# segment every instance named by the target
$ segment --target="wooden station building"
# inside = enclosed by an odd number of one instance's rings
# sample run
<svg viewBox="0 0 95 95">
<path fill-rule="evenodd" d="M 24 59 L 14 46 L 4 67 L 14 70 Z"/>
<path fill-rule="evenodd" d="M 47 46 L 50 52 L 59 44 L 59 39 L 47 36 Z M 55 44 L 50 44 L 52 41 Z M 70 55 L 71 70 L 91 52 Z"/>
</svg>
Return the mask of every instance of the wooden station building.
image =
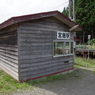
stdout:
<svg viewBox="0 0 95 95">
<path fill-rule="evenodd" d="M 74 47 L 73 49 L 74 41 L 74 31 L 80 31 L 83 29 L 67 17 L 61 13 L 57 11 L 50 11 L 52 12 L 47 12 L 35 14 L 25 15 L 23 16 L 13 17 L 4 22 L 0 24 L 0 68 L 10 75 L 18 81 L 21 82 L 39 78 L 67 71 L 72 70 L 73 70 L 73 63 Z M 75 29 L 74 27 L 77 25 L 77 26 Z M 71 32 L 70 30 L 71 28 Z"/>
</svg>

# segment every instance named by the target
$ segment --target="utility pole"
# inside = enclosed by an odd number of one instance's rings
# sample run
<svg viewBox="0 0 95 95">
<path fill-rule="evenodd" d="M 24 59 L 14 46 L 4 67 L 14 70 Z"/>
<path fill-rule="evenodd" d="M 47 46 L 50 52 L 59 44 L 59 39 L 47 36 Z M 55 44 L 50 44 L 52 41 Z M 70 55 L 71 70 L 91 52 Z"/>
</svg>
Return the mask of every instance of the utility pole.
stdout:
<svg viewBox="0 0 95 95">
<path fill-rule="evenodd" d="M 72 19 L 71 16 L 71 0 L 69 0 L 69 18 Z"/>
<path fill-rule="evenodd" d="M 69 0 L 69 18 L 73 21 L 75 22 L 75 0 Z M 74 58 L 76 55 L 76 41 L 74 41 Z M 76 37 L 76 32 L 74 32 L 74 37 Z"/>
<path fill-rule="evenodd" d="M 69 0 L 69 18 L 74 21 L 75 21 L 75 0 Z M 72 1 L 72 2 L 71 3 L 71 1 Z M 72 6 L 72 4 L 73 4 L 73 5 Z M 73 9 L 72 10 L 72 8 L 73 8 Z"/>
<path fill-rule="evenodd" d="M 73 21 L 75 21 L 75 0 L 73 0 Z"/>
</svg>

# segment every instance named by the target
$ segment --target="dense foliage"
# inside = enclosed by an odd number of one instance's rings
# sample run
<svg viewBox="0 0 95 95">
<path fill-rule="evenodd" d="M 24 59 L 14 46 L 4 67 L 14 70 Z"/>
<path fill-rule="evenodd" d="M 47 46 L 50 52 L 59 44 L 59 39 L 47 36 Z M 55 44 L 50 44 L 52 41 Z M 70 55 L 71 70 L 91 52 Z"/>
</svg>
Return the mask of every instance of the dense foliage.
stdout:
<svg viewBox="0 0 95 95">
<path fill-rule="evenodd" d="M 92 38 L 95 38 L 95 31 L 94 33 L 95 28 L 94 30 L 95 24 L 95 0 L 76 0 L 76 22 L 83 27 L 83 32 L 84 42 L 87 41 L 87 38 L 89 34 L 90 34 Z"/>
<path fill-rule="evenodd" d="M 69 12 L 68 11 L 68 6 L 66 9 L 65 6 L 62 13 L 68 17 Z"/>
<path fill-rule="evenodd" d="M 95 45 L 95 38 L 87 42 L 88 43 L 92 44 L 90 45 Z"/>
<path fill-rule="evenodd" d="M 81 32 L 77 32 L 77 36 L 80 40 L 81 38 L 82 43 L 87 42 L 88 35 L 91 35 L 91 39 L 95 38 L 95 27 L 94 29 L 95 25 L 95 0 L 75 0 L 75 5 L 76 17 L 76 21 L 81 27 L 82 25 L 83 31 Z M 67 13 L 69 12 L 65 12 L 69 10 L 65 10 L 69 8 L 67 8 L 66 7 L 63 11 L 63 14 L 67 15 L 68 17 Z"/>
</svg>

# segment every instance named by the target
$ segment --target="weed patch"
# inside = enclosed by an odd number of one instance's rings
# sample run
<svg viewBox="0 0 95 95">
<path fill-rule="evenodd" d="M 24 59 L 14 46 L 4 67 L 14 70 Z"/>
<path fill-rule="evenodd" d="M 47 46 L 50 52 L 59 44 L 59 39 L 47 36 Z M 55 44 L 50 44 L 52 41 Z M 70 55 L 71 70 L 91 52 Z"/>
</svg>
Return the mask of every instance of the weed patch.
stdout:
<svg viewBox="0 0 95 95">
<path fill-rule="evenodd" d="M 15 92 L 20 91 L 26 90 L 25 91 L 29 90 L 33 90 L 33 87 L 37 86 L 41 84 L 45 84 L 51 82 L 62 80 L 64 81 L 65 80 L 71 80 L 75 79 L 76 76 L 77 79 L 81 79 L 81 75 L 83 74 L 83 70 L 79 69 L 76 69 L 74 72 L 66 74 L 62 75 L 64 74 L 53 75 L 43 78 L 42 78 L 38 80 L 32 80 L 27 82 L 19 83 L 14 79 L 10 76 L 1 70 L 0 71 L 0 95 L 10 95 Z M 76 64 L 75 63 L 75 67 L 83 67 L 94 68 L 95 66 L 95 59 L 91 60 L 93 59 L 87 59 L 87 60 L 80 58 L 76 57 L 74 60 Z"/>
<path fill-rule="evenodd" d="M 21 83 L 19 83 L 14 79 L 10 76 L 1 70 L 0 71 L 0 91 L 1 95 L 9 95 L 13 93 L 14 92 L 25 90 L 25 91 L 29 90 L 33 90 L 33 87 L 38 86 L 38 85 L 47 83 L 56 81 L 69 79 L 71 78 L 71 79 L 75 77 L 75 75 L 79 73 L 77 70 L 71 73 L 65 74 L 66 75 L 60 74 L 56 75 L 52 75 L 38 80 L 33 80 Z"/>
<path fill-rule="evenodd" d="M 32 87 L 28 84 L 24 82 L 23 83 L 19 83 L 14 79 L 10 76 L 1 70 L 0 71 L 0 91 L 1 95 L 9 95 L 13 92 L 19 89 L 24 89 Z"/>
<path fill-rule="evenodd" d="M 80 57 L 76 57 L 74 60 L 75 64 L 76 62 L 75 66 L 80 67 L 86 67 L 91 68 L 95 68 L 95 59 L 84 59 Z"/>
</svg>

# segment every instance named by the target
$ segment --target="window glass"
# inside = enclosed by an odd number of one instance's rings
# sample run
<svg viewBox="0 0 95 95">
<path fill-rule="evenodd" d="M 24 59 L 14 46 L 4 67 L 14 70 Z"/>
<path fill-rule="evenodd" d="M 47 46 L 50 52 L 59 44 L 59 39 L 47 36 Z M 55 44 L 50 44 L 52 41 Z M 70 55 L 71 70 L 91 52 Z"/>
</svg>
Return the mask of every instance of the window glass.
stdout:
<svg viewBox="0 0 95 95">
<path fill-rule="evenodd" d="M 73 42 L 71 42 L 71 53 L 73 53 Z"/>
<path fill-rule="evenodd" d="M 57 55 L 59 55 L 72 54 L 73 52 L 73 42 L 66 42 L 63 41 L 59 42 L 54 42 L 54 53 L 55 57 Z"/>
<path fill-rule="evenodd" d="M 63 42 L 54 42 L 54 55 L 59 55 L 63 54 Z"/>
<path fill-rule="evenodd" d="M 70 42 L 65 42 L 65 54 L 70 54 Z"/>
</svg>

